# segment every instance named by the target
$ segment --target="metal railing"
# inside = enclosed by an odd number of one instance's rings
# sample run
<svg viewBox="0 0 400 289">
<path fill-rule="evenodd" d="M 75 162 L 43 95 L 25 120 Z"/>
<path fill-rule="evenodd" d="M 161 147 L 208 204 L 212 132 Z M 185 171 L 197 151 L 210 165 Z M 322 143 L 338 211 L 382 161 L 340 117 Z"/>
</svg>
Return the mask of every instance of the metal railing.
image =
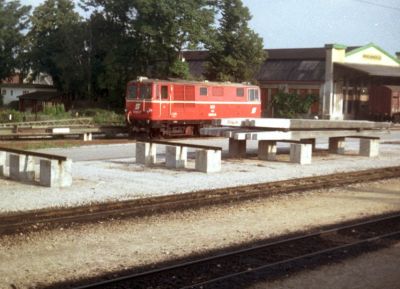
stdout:
<svg viewBox="0 0 400 289">
<path fill-rule="evenodd" d="M 73 126 L 90 126 L 94 125 L 93 120 L 92 118 L 71 118 L 71 119 L 49 120 L 41 121 L 19 122 L 14 122 L 0 123 L 0 129 L 3 128 L 46 128 L 64 126 L 72 127 Z"/>
</svg>

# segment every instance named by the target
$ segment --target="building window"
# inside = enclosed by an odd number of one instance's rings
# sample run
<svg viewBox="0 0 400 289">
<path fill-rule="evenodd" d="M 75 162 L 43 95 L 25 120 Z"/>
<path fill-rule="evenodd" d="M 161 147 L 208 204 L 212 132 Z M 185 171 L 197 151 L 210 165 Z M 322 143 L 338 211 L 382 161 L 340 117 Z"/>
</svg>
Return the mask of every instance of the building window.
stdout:
<svg viewBox="0 0 400 289">
<path fill-rule="evenodd" d="M 208 94 L 208 88 L 206 87 L 200 87 L 200 96 L 207 96 Z"/>
<path fill-rule="evenodd" d="M 244 88 L 237 88 L 236 91 L 236 96 L 239 97 L 243 97 L 244 95 Z"/>
<path fill-rule="evenodd" d="M 29 94 L 29 90 L 24 90 L 22 94 Z"/>
<path fill-rule="evenodd" d="M 1 95 L 4 95 L 2 96 L 6 95 L 6 89 L 4 89 L 1 91 Z"/>
<path fill-rule="evenodd" d="M 10 96 L 13 96 L 13 90 L 10 91 Z"/>
</svg>

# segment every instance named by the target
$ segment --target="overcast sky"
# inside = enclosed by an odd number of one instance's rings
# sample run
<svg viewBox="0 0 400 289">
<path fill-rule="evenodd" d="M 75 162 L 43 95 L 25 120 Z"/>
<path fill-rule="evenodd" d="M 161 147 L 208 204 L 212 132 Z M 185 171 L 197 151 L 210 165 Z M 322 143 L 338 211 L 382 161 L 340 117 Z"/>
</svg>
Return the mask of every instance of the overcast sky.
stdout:
<svg viewBox="0 0 400 289">
<path fill-rule="evenodd" d="M 265 48 L 322 47 L 326 44 L 337 43 L 352 46 L 364 45 L 372 42 L 392 54 L 400 50 L 400 0 L 242 0 L 253 16 L 250 25 L 264 40 Z M 44 1 L 20 0 L 22 4 L 37 5 Z"/>
</svg>

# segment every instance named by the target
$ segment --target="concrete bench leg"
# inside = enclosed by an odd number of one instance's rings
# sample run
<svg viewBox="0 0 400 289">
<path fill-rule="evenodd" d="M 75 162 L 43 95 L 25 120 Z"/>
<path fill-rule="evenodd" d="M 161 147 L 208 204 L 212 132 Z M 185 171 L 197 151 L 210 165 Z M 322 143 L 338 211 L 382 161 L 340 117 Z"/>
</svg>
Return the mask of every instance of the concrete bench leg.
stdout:
<svg viewBox="0 0 400 289">
<path fill-rule="evenodd" d="M 304 144 L 311 144 L 312 146 L 312 151 L 315 151 L 316 149 L 316 139 L 301 139 L 300 142 Z"/>
<path fill-rule="evenodd" d="M 40 160 L 40 185 L 48 187 L 67 187 L 72 185 L 72 161 L 70 160 L 63 161 L 53 160 L 48 160 Z"/>
<path fill-rule="evenodd" d="M 275 141 L 259 141 L 258 144 L 258 158 L 261 160 L 275 161 L 276 159 L 277 149 L 277 145 Z"/>
<path fill-rule="evenodd" d="M 305 164 L 311 164 L 312 156 L 312 145 L 310 144 L 291 144 L 290 149 L 290 162 L 294 163 Z"/>
<path fill-rule="evenodd" d="M 187 149 L 186 147 L 176 146 L 167 146 L 166 149 L 166 167 L 173 168 L 185 168 L 187 163 Z"/>
<path fill-rule="evenodd" d="M 92 133 L 84 133 L 83 136 L 83 141 L 92 141 Z"/>
<path fill-rule="evenodd" d="M 6 164 L 6 152 L 0 152 L 0 177 L 4 176 L 5 172 Z"/>
<path fill-rule="evenodd" d="M 148 165 L 152 165 L 156 163 L 156 144 L 146 143 L 137 143 L 136 146 L 136 162 L 140 164 Z"/>
<path fill-rule="evenodd" d="M 379 139 L 360 139 L 360 145 L 359 154 L 362 156 L 373 157 L 377 157 L 379 154 Z"/>
<path fill-rule="evenodd" d="M 204 172 L 206 173 L 217 172 L 221 171 L 221 151 L 219 150 L 197 150 L 196 153 L 195 169 L 198 171 Z"/>
<path fill-rule="evenodd" d="M 345 152 L 345 138 L 343 137 L 331 137 L 333 138 L 329 138 L 329 151 L 330 153 L 339 154 L 344 154 Z"/>
<path fill-rule="evenodd" d="M 246 140 L 238 140 L 231 138 L 229 138 L 229 155 L 230 157 L 239 158 L 244 158 L 246 155 Z"/>
<path fill-rule="evenodd" d="M 31 156 L 24 155 L 10 154 L 10 178 L 14 180 L 25 181 L 34 181 L 35 177 L 35 173 L 34 158 Z"/>
</svg>

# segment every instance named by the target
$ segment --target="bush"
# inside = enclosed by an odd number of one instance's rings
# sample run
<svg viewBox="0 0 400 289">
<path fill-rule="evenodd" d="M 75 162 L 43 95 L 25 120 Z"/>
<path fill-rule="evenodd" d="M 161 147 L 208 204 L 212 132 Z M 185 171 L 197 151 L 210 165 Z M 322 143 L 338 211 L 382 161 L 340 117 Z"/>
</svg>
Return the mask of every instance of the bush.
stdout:
<svg viewBox="0 0 400 289">
<path fill-rule="evenodd" d="M 309 95 L 301 96 L 297 94 L 293 93 L 287 93 L 281 92 L 274 96 L 272 102 L 274 109 L 275 115 L 276 117 L 295 118 L 300 114 L 304 114 L 308 113 L 310 108 L 314 102 L 318 101 L 318 95 Z"/>
<path fill-rule="evenodd" d="M 5 122 L 19 122 L 23 121 L 24 115 L 23 113 L 16 110 L 10 109 L 3 109 L 5 110 L 0 110 L 0 122 L 4 123 Z M 10 118 L 10 114 L 11 116 L 11 121 Z"/>
<path fill-rule="evenodd" d="M 44 111 L 38 114 L 40 115 L 44 115 L 49 116 L 52 118 L 58 119 L 69 118 L 71 117 L 70 113 L 66 112 L 63 104 L 57 104 L 53 105 L 48 105 L 44 106 L 43 110 Z"/>
<path fill-rule="evenodd" d="M 84 117 L 92 117 L 94 122 L 97 124 L 108 124 L 123 125 L 125 122 L 125 118 L 123 114 L 117 114 L 116 112 L 108 110 L 102 109 L 97 109 L 91 108 L 93 109 L 87 109 L 78 111 L 79 116 Z"/>
</svg>

